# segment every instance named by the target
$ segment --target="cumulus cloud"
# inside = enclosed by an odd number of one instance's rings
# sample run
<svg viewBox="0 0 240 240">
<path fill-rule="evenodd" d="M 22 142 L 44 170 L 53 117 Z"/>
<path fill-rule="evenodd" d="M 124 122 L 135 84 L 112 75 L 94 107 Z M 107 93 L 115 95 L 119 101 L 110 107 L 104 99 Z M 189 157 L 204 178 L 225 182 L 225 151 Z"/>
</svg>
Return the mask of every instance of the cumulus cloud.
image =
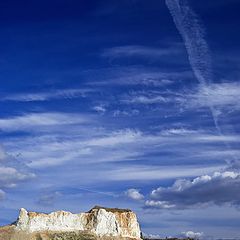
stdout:
<svg viewBox="0 0 240 240">
<path fill-rule="evenodd" d="M 157 234 L 149 234 L 142 232 L 143 237 L 147 239 L 159 239 L 163 238 L 161 235 Z"/>
<path fill-rule="evenodd" d="M 173 204 L 168 203 L 170 202 L 165 201 L 161 201 L 147 200 L 145 203 L 145 205 L 146 207 L 155 208 L 168 209 L 173 208 L 176 206 Z"/>
<path fill-rule="evenodd" d="M 169 187 L 160 187 L 156 189 L 151 192 L 151 200 L 146 201 L 146 207 L 161 208 L 167 208 L 171 209 L 175 208 L 179 208 L 183 209 L 186 208 L 212 204 L 220 205 L 227 204 L 236 205 L 240 205 L 240 195 L 239 191 L 240 183 L 240 173 L 231 171 L 225 171 L 223 172 L 215 172 L 211 175 L 203 175 L 192 180 L 184 179 L 180 179 L 175 181 L 173 185 Z"/>
<path fill-rule="evenodd" d="M 182 236 L 188 238 L 197 239 L 201 239 L 202 238 L 204 234 L 201 232 L 185 231 L 187 232 L 182 232 Z"/>
<path fill-rule="evenodd" d="M 183 232 L 176 237 L 180 238 L 184 238 L 197 239 L 195 240 L 199 239 L 202 239 L 204 235 L 202 232 L 197 232 L 189 231 L 185 231 L 187 232 Z M 164 237 L 158 234 L 149 234 L 143 233 L 143 236 L 148 239 L 163 239 Z M 172 236 L 168 236 L 170 237 L 166 237 L 171 239 L 174 238 L 175 240 L 176 236 L 175 238 Z"/>
<path fill-rule="evenodd" d="M 137 189 L 131 188 L 133 189 L 127 189 L 129 190 L 125 191 L 125 194 L 128 198 L 139 201 L 140 200 L 144 199 L 144 195 L 140 193 L 141 192 Z"/>
</svg>

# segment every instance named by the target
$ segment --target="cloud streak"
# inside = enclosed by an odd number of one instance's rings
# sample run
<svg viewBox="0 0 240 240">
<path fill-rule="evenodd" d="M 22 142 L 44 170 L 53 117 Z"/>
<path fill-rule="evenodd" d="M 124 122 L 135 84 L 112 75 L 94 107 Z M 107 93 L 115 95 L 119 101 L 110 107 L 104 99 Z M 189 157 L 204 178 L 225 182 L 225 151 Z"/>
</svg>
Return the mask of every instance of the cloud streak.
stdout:
<svg viewBox="0 0 240 240">
<path fill-rule="evenodd" d="M 212 81 L 213 77 L 211 59 L 207 42 L 204 37 L 205 36 L 205 32 L 201 25 L 200 21 L 196 14 L 190 7 L 187 0 L 165 0 L 168 8 L 173 18 L 173 20 L 183 40 L 188 54 L 189 62 L 194 73 L 196 77 L 200 84 L 201 88 L 205 95 L 209 94 L 208 90 L 208 86 Z M 217 129 L 220 135 L 222 135 L 222 130 L 219 124 L 219 113 L 214 104 L 210 100 L 207 105 L 211 110 L 216 129 Z M 239 160 L 238 156 L 232 155 L 233 161 L 232 165 L 235 165 Z M 230 150 L 230 145 L 226 143 L 226 147 Z"/>
<path fill-rule="evenodd" d="M 222 148 L 223 142 L 235 143 L 237 145 L 239 142 L 239 135 L 228 135 L 222 136 L 216 135 L 212 132 L 181 128 L 164 129 L 153 133 L 143 132 L 137 129 L 120 129 L 116 131 L 110 131 L 106 129 L 99 128 L 95 120 L 83 115 L 78 116 L 69 114 L 59 114 L 34 115 L 34 120 L 36 117 L 39 121 L 32 121 L 32 115 L 24 114 L 24 125 L 22 118 L 14 117 L 0 122 L 0 127 L 5 131 L 16 132 L 22 129 L 33 136 L 14 137 L 3 143 L 12 153 L 16 155 L 20 152 L 20 158 L 34 168 L 43 168 L 61 165 L 78 160 L 78 164 L 86 164 L 134 161 L 142 161 L 149 154 L 154 154 L 162 153 L 158 160 L 159 161 L 172 156 L 172 151 L 174 148 L 175 156 L 171 158 L 173 163 L 182 160 L 201 159 L 201 163 L 207 160 L 211 159 L 221 164 L 223 163 L 223 157 L 221 157 L 222 163 L 219 159 L 219 154 L 216 154 L 216 150 L 220 150 L 226 160 L 232 151 L 227 151 L 223 152 Z M 133 169 L 132 178 L 136 173 L 138 179 L 141 174 L 145 177 L 145 172 L 142 168 L 138 175 Z M 118 173 L 114 176 L 121 176 L 121 172 Z M 44 115 L 44 122 L 41 120 Z M 41 134 L 36 137 L 36 133 Z M 43 127 L 42 122 L 45 124 Z M 236 149 L 233 150 L 237 153 Z"/>
<path fill-rule="evenodd" d="M 43 112 L 41 113 L 30 113 L 12 117 L 5 118 L 1 118 L 0 121 L 0 129 L 3 131 L 8 131 L 12 132 L 21 130 L 28 131 L 37 131 L 41 129 L 39 128 L 49 127 L 53 127 L 61 125 L 67 125 L 85 123 L 88 121 L 87 118 L 79 114 L 73 114 L 53 112 Z"/>
<path fill-rule="evenodd" d="M 239 110 L 240 94 L 239 96 L 240 88 L 240 84 L 238 83 L 214 83 L 210 84 L 206 87 L 200 87 L 197 92 L 192 94 L 190 92 L 187 97 L 189 106 L 194 107 L 209 107 L 209 102 L 213 106 L 218 109 L 223 109 L 224 111 L 228 110 L 230 111 Z"/>
<path fill-rule="evenodd" d="M 200 22 L 196 15 L 189 6 L 187 0 L 166 0 L 167 6 L 173 18 L 175 24 L 184 41 L 188 54 L 190 64 L 195 75 L 199 82 L 204 86 L 211 82 L 212 78 L 211 62 L 211 58 L 209 52 L 208 45 L 204 37 L 205 34 Z"/>
<path fill-rule="evenodd" d="M 47 101 L 57 99 L 71 99 L 81 97 L 85 97 L 89 92 L 93 92 L 95 90 L 85 89 L 65 89 L 61 90 L 57 90 L 53 91 L 36 93 L 14 94 L 10 95 L 0 98 L 0 101 L 7 101 L 26 102 L 45 101 Z"/>
<path fill-rule="evenodd" d="M 174 54 L 175 55 L 177 55 L 181 53 L 181 49 L 177 48 L 168 48 L 170 47 L 162 48 L 156 48 L 138 45 L 131 45 L 127 46 L 121 46 L 105 49 L 105 50 L 102 54 L 103 57 L 115 58 L 128 57 L 142 57 L 153 58 L 157 58 Z"/>
</svg>

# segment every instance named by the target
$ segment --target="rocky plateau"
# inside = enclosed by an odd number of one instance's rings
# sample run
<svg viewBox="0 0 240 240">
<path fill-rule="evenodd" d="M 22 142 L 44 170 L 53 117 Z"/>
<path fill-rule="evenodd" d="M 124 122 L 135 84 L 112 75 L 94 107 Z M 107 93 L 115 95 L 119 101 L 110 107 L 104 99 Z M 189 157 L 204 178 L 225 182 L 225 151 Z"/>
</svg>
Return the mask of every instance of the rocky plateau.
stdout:
<svg viewBox="0 0 240 240">
<path fill-rule="evenodd" d="M 133 211 L 127 209 L 107 208 L 96 206 L 89 211 L 84 213 L 74 214 L 70 212 L 62 211 L 58 211 L 47 214 L 44 213 L 30 212 L 22 208 L 20 211 L 17 221 L 12 224 L 0 228 L 0 240 L 71 240 L 104 239 L 108 240 L 115 239 L 126 239 L 137 240 L 141 239 L 141 230 L 136 215 Z"/>
</svg>

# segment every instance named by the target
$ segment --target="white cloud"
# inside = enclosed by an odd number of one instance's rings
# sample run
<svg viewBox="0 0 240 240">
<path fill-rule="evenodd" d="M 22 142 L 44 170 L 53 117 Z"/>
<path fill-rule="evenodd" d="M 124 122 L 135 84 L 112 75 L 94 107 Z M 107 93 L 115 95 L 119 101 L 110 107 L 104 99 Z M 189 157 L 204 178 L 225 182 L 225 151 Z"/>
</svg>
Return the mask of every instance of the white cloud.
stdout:
<svg viewBox="0 0 240 240">
<path fill-rule="evenodd" d="M 201 232 L 197 232 L 189 231 L 185 231 L 187 232 L 183 232 L 182 235 L 187 238 L 198 239 L 200 239 L 205 235 Z"/>
<path fill-rule="evenodd" d="M 26 173 L 18 171 L 16 168 L 10 167 L 6 167 L 0 166 L 0 186 L 3 187 L 9 188 L 16 187 L 16 186 L 19 182 L 24 181 L 28 179 L 34 178 L 35 176 L 35 174 L 29 173 L 26 172 Z"/>
<path fill-rule="evenodd" d="M 91 126 L 76 126 L 75 130 L 69 134 L 64 132 L 65 136 L 59 135 L 47 135 L 40 137 L 26 137 L 22 142 L 22 138 L 9 141 L 6 145 L 11 148 L 14 155 L 21 153 L 21 157 L 30 167 L 46 167 L 60 165 L 70 161 L 74 161 L 78 159 L 79 164 L 83 164 L 88 163 L 88 164 L 105 162 L 122 161 L 128 160 L 139 155 L 137 148 L 136 142 L 142 139 L 140 131 L 129 129 L 125 129 L 108 133 L 103 129 L 95 129 Z"/>
<path fill-rule="evenodd" d="M 92 81 L 87 84 L 97 86 L 101 87 L 102 85 L 103 87 L 111 85 L 115 86 L 116 85 L 139 85 L 149 87 L 165 87 L 170 85 L 178 81 L 189 79 L 193 76 L 191 71 L 173 72 L 163 72 L 156 69 L 147 68 L 139 67 L 131 67 L 120 67 L 106 68 L 99 70 L 92 71 L 91 74 L 94 76 L 99 75 L 104 77 L 96 81 Z"/>
<path fill-rule="evenodd" d="M 14 101 L 25 102 L 42 101 L 46 101 L 54 99 L 69 99 L 81 97 L 85 97 L 89 92 L 93 92 L 93 90 L 87 89 L 64 89 L 62 90 L 58 90 L 46 92 L 34 93 L 25 93 L 9 95 L 4 97 L 0 98 L 0 101 Z"/>
<path fill-rule="evenodd" d="M 93 109 L 94 110 L 99 113 L 102 114 L 104 114 L 106 111 L 106 109 L 104 105 L 96 105 L 98 106 L 94 106 Z"/>
<path fill-rule="evenodd" d="M 3 131 L 9 131 L 28 130 L 35 131 L 39 130 L 39 127 L 50 127 L 50 126 L 54 127 L 60 125 L 66 125 L 77 124 L 86 123 L 88 119 L 85 117 L 81 115 L 77 114 L 59 113 L 55 112 L 48 112 L 44 113 L 33 113 L 17 116 L 6 118 L 1 118 L 0 121 L 0 129 Z"/>
<path fill-rule="evenodd" d="M 201 86 L 197 91 L 197 93 L 189 93 L 188 97 L 187 95 L 188 101 L 186 102 L 187 106 L 194 107 L 209 107 L 210 105 L 219 108 L 231 108 L 231 110 L 234 110 L 239 109 L 240 93 L 239 95 L 240 89 L 240 84 L 238 83 L 213 83 L 207 86 Z"/>
<path fill-rule="evenodd" d="M 177 135 L 187 135 L 200 134 L 200 131 L 190 129 L 182 128 L 169 128 L 171 129 L 166 129 L 161 131 L 161 134 L 166 136 Z"/>
<path fill-rule="evenodd" d="M 191 8 L 187 1 L 182 1 L 176 0 L 174 1 L 170 0 L 166 0 L 165 2 L 173 19 L 174 23 L 182 38 L 184 42 L 188 55 L 189 62 L 194 73 L 196 77 L 200 84 L 205 85 L 212 80 L 212 71 L 211 58 L 209 50 L 208 44 L 204 37 L 205 33 L 203 26 L 200 22 L 200 20 L 195 12 Z"/>
<path fill-rule="evenodd" d="M 120 130 L 112 133 L 107 136 L 105 136 L 100 138 L 94 139 L 87 141 L 87 144 L 91 146 L 112 146 L 122 144 L 131 143 L 136 141 L 142 137 L 142 133 L 139 131 L 130 129 L 126 129 L 124 130 Z"/>
<path fill-rule="evenodd" d="M 149 153 L 156 152 L 169 154 L 174 150 L 176 154 L 173 160 L 171 158 L 172 163 L 183 159 L 200 158 L 200 152 L 205 154 L 201 156 L 201 163 L 210 159 L 219 159 L 218 155 L 213 155 L 211 150 L 216 150 L 215 146 L 225 141 L 231 142 L 239 142 L 239 135 L 227 136 L 218 136 L 211 132 L 207 133 L 203 131 L 179 128 L 163 130 L 154 134 L 149 134 L 133 129 L 124 129 L 110 132 L 105 129 L 94 126 L 96 122 L 90 119 L 87 124 L 81 124 L 88 116 L 79 116 L 68 114 L 59 115 L 47 115 L 45 124 L 53 124 L 51 125 L 46 125 L 46 131 L 41 131 L 41 136 L 27 136 L 13 137 L 5 140 L 4 144 L 12 154 L 17 155 L 21 152 L 20 158 L 32 167 L 45 167 L 61 165 L 70 161 L 78 161 L 79 164 L 89 164 L 107 162 L 121 162 L 135 160 L 142 160 Z M 152 172 L 144 166 L 143 168 L 139 168 L 137 173 L 134 169 L 129 175 L 128 169 L 121 168 L 114 170 L 115 176 L 112 178 L 124 180 L 122 176 L 130 175 L 126 178 L 138 179 L 142 178 L 156 179 L 175 176 L 182 177 L 187 176 L 192 171 L 192 176 L 197 176 L 199 173 L 199 167 L 203 169 L 204 167 L 196 166 L 196 173 L 193 166 L 192 170 L 183 167 L 179 173 L 177 167 L 175 172 L 170 171 L 168 176 L 157 166 Z M 26 129 L 31 132 L 40 131 L 43 127 L 37 123 L 31 122 L 26 113 L 26 120 L 23 126 L 19 123 L 23 120 L 17 118 L 8 126 L 9 130 Z M 224 153 L 224 159 L 227 159 L 229 154 L 233 151 Z M 165 155 L 160 158 L 164 161 Z M 216 149 L 223 150 L 221 146 Z M 72 124 L 75 120 L 77 124 Z M 191 148 L 191 153 L 188 152 Z"/>
<path fill-rule="evenodd" d="M 114 117 L 123 116 L 130 116 L 128 117 L 133 116 L 139 115 L 140 111 L 136 109 L 132 109 L 130 110 L 115 110 L 113 111 L 113 115 Z"/>
<path fill-rule="evenodd" d="M 109 179 L 117 181 L 135 180 L 152 180 L 171 179 L 183 177 L 191 177 L 196 176 L 200 174 L 207 173 L 209 173 L 215 170 L 220 170 L 223 166 L 224 165 L 212 166 L 186 166 L 174 166 L 174 170 L 172 166 L 156 166 L 136 165 L 132 165 L 128 167 L 123 167 L 116 169 L 114 169 L 106 173 Z"/>
<path fill-rule="evenodd" d="M 169 204 L 169 202 L 165 201 L 160 201 L 148 200 L 145 202 L 145 206 L 148 207 L 154 208 L 169 209 L 173 208 L 176 206 L 173 204 Z"/>
<path fill-rule="evenodd" d="M 127 189 L 129 190 L 125 191 L 125 194 L 128 198 L 139 201 L 140 200 L 144 199 L 144 195 L 140 193 L 141 192 L 137 189 L 131 188 L 132 189 Z"/>
<path fill-rule="evenodd" d="M 154 58 L 158 58 L 164 56 L 175 54 L 176 55 L 180 54 L 183 50 L 180 48 L 176 48 L 176 46 L 172 47 L 160 48 L 156 48 L 138 45 L 130 45 L 126 46 L 120 46 L 106 49 L 102 54 L 103 57 L 115 58 L 128 57 L 141 57 Z"/>
<path fill-rule="evenodd" d="M 5 189 L 12 188 L 16 187 L 19 183 L 35 178 L 35 174 L 30 172 L 29 171 L 23 163 L 21 163 L 17 162 L 14 158 L 10 156 L 5 152 L 3 148 L 0 147 L 0 153 L 1 151 L 0 158 L 0 200 L 1 200 L 5 197 L 5 193 L 1 188 Z"/>
<path fill-rule="evenodd" d="M 166 103 L 167 101 L 167 99 L 161 96 L 148 96 L 141 95 L 137 96 L 130 97 L 127 99 L 121 100 L 126 103 L 127 103 L 131 104 L 129 103 L 140 104 L 151 104 L 162 103 Z"/>
<path fill-rule="evenodd" d="M 215 172 L 210 175 L 204 175 L 197 177 L 192 180 L 184 179 L 180 179 L 176 180 L 172 186 L 168 187 L 160 187 L 156 189 L 151 192 L 151 203 L 152 207 L 163 208 L 161 204 L 157 203 L 165 202 L 170 205 L 174 208 L 186 208 L 212 204 L 221 205 L 225 204 L 240 205 L 240 194 L 238 190 L 240 185 L 240 172 L 226 171 L 224 172 Z"/>
</svg>

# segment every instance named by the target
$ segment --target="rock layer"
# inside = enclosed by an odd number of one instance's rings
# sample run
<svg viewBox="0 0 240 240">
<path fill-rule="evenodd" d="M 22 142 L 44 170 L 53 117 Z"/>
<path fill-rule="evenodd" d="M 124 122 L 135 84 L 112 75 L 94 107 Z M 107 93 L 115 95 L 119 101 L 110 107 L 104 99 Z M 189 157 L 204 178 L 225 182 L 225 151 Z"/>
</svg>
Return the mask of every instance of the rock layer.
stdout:
<svg viewBox="0 0 240 240">
<path fill-rule="evenodd" d="M 40 213 L 32 212 L 27 212 L 23 207 L 20 211 L 19 217 L 16 223 L 16 230 L 31 232 L 52 231 L 59 231 L 63 232 L 72 231 L 83 231 L 95 234 L 100 237 L 106 236 L 128 238 L 141 239 L 141 233 L 138 221 L 135 213 L 130 210 L 118 209 L 114 209 L 98 207 L 95 207 L 86 213 L 74 214 L 70 212 L 62 211 L 53 212 L 49 214 Z"/>
</svg>

